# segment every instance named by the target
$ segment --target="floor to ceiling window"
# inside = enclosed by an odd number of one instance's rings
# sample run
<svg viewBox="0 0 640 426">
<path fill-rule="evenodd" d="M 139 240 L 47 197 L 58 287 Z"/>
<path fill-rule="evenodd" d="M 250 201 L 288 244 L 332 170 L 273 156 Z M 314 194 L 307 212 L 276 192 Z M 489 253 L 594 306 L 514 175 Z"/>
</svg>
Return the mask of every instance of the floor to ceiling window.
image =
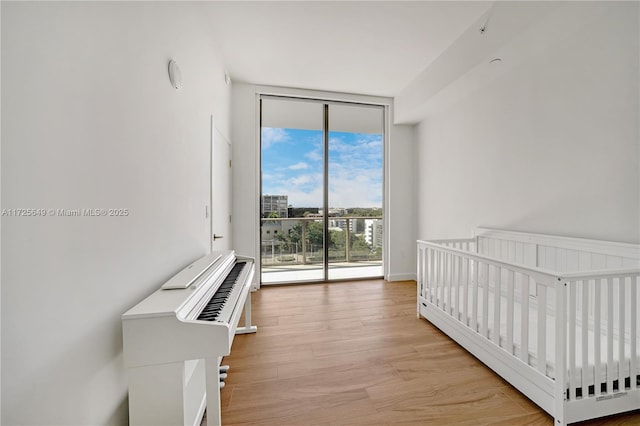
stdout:
<svg viewBox="0 0 640 426">
<path fill-rule="evenodd" d="M 262 283 L 307 282 L 382 276 L 383 236 L 383 167 L 384 109 L 380 106 L 263 96 L 261 100 L 261 210 L 260 215 Z"/>
</svg>

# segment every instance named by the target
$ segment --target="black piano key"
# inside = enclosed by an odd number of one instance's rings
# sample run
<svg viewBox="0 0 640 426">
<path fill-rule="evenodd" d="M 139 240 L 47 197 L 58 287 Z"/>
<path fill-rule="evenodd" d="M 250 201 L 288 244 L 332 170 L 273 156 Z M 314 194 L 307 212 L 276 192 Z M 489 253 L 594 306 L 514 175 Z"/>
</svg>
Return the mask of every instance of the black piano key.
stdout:
<svg viewBox="0 0 640 426">
<path fill-rule="evenodd" d="M 197 319 L 207 321 L 214 321 L 218 318 L 219 314 L 224 307 L 241 271 L 245 265 L 245 262 L 237 262 L 222 283 L 216 292 L 207 303 Z"/>
</svg>

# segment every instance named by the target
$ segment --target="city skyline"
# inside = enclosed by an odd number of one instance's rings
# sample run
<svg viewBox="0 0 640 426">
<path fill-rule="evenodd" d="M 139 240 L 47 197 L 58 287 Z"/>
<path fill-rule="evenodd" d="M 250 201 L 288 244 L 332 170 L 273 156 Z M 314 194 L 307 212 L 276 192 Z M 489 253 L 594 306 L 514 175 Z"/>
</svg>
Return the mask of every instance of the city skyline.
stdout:
<svg viewBox="0 0 640 426">
<path fill-rule="evenodd" d="M 267 195 L 288 195 L 291 207 L 323 207 L 323 132 L 319 130 L 287 129 L 263 127 L 262 132 L 262 194 Z M 329 132 L 329 205 L 333 207 L 350 208 L 382 208 L 382 135 L 340 132 Z"/>
</svg>

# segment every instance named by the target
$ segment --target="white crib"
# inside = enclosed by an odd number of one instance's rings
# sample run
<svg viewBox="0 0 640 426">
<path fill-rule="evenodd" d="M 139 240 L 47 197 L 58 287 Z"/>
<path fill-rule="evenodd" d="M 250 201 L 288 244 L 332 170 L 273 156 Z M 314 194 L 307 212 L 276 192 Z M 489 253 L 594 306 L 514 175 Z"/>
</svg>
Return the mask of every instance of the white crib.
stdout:
<svg viewBox="0 0 640 426">
<path fill-rule="evenodd" d="M 640 408 L 640 331 L 638 309 L 640 305 L 640 245 L 590 240 L 480 228 L 473 239 L 418 241 L 417 275 L 418 317 L 423 316 L 456 341 L 555 418 L 555 425 L 563 425 Z"/>
</svg>

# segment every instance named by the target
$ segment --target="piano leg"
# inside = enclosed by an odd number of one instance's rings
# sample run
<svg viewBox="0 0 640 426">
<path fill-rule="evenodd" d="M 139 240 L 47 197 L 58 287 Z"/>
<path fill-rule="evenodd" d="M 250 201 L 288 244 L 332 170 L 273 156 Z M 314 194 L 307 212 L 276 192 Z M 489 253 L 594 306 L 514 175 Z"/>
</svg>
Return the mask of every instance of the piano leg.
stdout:
<svg viewBox="0 0 640 426">
<path fill-rule="evenodd" d="M 242 334 L 257 333 L 257 326 L 252 326 L 251 323 L 252 320 L 251 315 L 251 292 L 250 290 L 246 297 L 244 310 L 245 314 L 245 326 L 236 328 L 235 334 Z"/>
<path fill-rule="evenodd" d="M 217 358 L 209 358 L 205 359 L 206 383 L 206 390 L 207 406 L 206 410 L 207 414 L 207 426 L 221 426 L 220 386 L 220 372 L 219 368 L 220 364 L 220 358 L 216 357 Z"/>
</svg>

